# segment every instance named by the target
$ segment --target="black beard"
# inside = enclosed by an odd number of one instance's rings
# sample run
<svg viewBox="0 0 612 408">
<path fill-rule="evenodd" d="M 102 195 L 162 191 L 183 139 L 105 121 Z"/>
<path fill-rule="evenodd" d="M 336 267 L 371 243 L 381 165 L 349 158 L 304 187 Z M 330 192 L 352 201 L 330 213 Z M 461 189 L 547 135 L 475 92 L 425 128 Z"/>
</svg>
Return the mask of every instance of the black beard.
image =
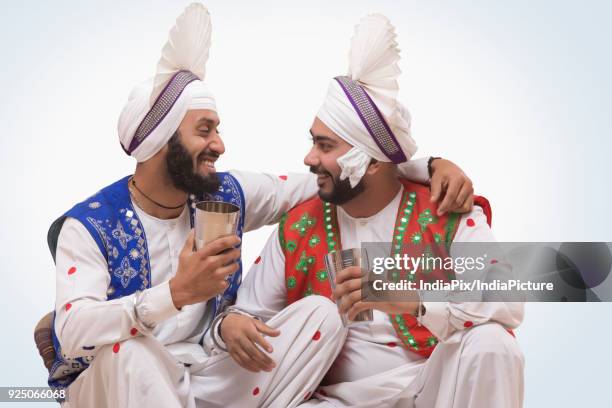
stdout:
<svg viewBox="0 0 612 408">
<path fill-rule="evenodd" d="M 189 194 L 200 196 L 207 193 L 214 193 L 219 190 L 220 181 L 216 173 L 203 176 L 199 174 L 194 170 L 194 166 L 192 158 L 186 148 L 182 144 L 179 139 L 179 133 L 177 130 L 168 142 L 168 149 L 166 157 L 166 163 L 169 175 L 175 187 Z"/>
<path fill-rule="evenodd" d="M 322 200 L 335 205 L 341 205 L 346 203 L 358 196 L 365 190 L 365 185 L 363 179 L 354 187 L 351 187 L 349 179 L 340 180 L 339 177 L 335 177 L 321 167 L 317 168 L 311 166 L 309 171 L 315 174 L 327 175 L 332 179 L 333 187 L 331 191 L 327 193 L 323 192 L 319 189 L 318 195 Z"/>
</svg>

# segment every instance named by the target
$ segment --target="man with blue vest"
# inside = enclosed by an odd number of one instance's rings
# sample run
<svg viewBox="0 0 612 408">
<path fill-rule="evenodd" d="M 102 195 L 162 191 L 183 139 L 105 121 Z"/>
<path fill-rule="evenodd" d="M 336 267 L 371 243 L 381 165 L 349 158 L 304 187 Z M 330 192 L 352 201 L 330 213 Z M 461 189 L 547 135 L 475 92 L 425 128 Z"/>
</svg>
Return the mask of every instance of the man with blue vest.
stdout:
<svg viewBox="0 0 612 408">
<path fill-rule="evenodd" d="M 211 401 L 206 391 L 211 372 L 222 361 L 225 369 L 262 376 L 261 386 L 249 390 L 249 405 L 295 404 L 303 396 L 280 395 L 292 380 L 303 382 L 306 374 L 284 375 L 288 367 L 309 367 L 305 372 L 320 372 L 311 382 L 318 383 L 342 344 L 342 336 L 332 337 L 303 352 L 299 359 L 284 359 L 280 355 L 260 373 L 248 373 L 214 345 L 209 329 L 215 317 L 234 301 L 241 281 L 240 244 L 242 233 L 278 221 L 283 213 L 317 193 L 315 176 L 303 174 L 278 177 L 237 171 L 216 173 L 215 162 L 226 150 L 218 132 L 219 120 L 214 97 L 203 82 L 210 44 L 210 17 L 205 7 L 192 3 L 178 19 L 163 50 L 155 78 L 135 87 L 119 119 L 118 131 L 123 150 L 138 161 L 135 173 L 104 188 L 68 211 L 53 224 L 49 232 L 49 241 L 56 264 L 57 288 L 52 340 L 57 355 L 49 377 L 50 386 L 68 390 L 67 406 L 161 406 L 246 406 L 244 398 L 236 399 L 228 389 L 227 400 Z M 220 238 L 194 252 L 193 211 L 195 202 L 207 199 L 235 204 L 241 211 L 237 235 Z M 440 160 L 437 172 L 438 184 L 451 180 L 445 199 L 451 208 L 471 207 L 471 183 L 453 164 Z M 330 332 L 341 331 L 341 325 L 335 306 L 317 301 L 296 302 L 295 308 L 312 316 L 309 324 L 323 326 Z M 260 334 L 252 340 L 267 350 L 270 346 L 263 336 L 277 337 L 278 331 L 259 321 L 253 323 Z M 426 160 L 403 169 L 418 180 L 427 179 Z M 290 339 L 301 335 L 299 330 L 283 330 L 283 338 Z M 249 366 L 251 357 L 244 356 L 244 366 Z"/>
</svg>

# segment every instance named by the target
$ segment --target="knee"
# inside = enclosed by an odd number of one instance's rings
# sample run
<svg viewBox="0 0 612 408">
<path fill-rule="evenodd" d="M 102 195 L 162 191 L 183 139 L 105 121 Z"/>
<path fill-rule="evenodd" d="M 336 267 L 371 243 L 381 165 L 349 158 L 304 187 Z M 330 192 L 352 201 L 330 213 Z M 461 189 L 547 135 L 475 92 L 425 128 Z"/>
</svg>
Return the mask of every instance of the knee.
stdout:
<svg viewBox="0 0 612 408">
<path fill-rule="evenodd" d="M 95 357 L 97 364 L 103 364 L 112 363 L 121 364 L 138 362 L 132 366 L 139 368 L 147 368 L 147 362 L 153 362 L 156 356 L 150 345 L 150 339 L 144 336 L 139 336 L 130 339 L 101 347 Z"/>
<path fill-rule="evenodd" d="M 463 346 L 461 355 L 461 359 L 471 364 L 486 365 L 504 366 L 511 370 L 516 369 L 522 371 L 524 364 L 524 356 L 516 340 L 507 330 L 497 323 L 489 323 L 477 326 L 468 330 L 463 339 Z"/>
<path fill-rule="evenodd" d="M 312 319 L 320 321 L 321 329 L 330 332 L 337 333 L 343 331 L 344 328 L 336 305 L 326 297 L 317 295 L 310 295 L 298 301 L 293 304 L 296 308 L 301 309 L 307 315 L 309 320 Z"/>
</svg>

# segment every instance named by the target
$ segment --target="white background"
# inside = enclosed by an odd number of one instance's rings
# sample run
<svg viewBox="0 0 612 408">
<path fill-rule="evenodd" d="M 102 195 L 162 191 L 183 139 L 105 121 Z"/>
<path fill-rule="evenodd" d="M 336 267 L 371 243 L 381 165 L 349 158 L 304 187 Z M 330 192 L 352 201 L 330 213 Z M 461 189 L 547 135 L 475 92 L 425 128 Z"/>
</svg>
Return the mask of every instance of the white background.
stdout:
<svg viewBox="0 0 612 408">
<path fill-rule="evenodd" d="M 345 73 L 349 40 L 360 17 L 370 12 L 384 12 L 396 26 L 402 55 L 401 97 L 413 115 L 413 134 L 421 149 L 416 156 L 433 154 L 453 159 L 473 178 L 477 191 L 491 199 L 495 233 L 500 241 L 612 241 L 610 206 L 611 95 L 610 18 L 612 7 L 605 1 L 566 2 L 562 1 L 397 1 L 291 2 L 261 1 L 207 1 L 213 20 L 213 43 L 206 81 L 216 94 L 227 151 L 218 167 L 273 172 L 306 171 L 301 161 L 309 146 L 308 130 L 332 76 Z M 100 188 L 133 171 L 134 161 L 120 150 L 115 121 L 133 84 L 152 76 L 168 31 L 187 1 L 100 1 L 2 2 L 0 20 L 1 74 L 0 125 L 0 171 L 2 182 L 0 246 L 3 275 L 1 303 L 0 386 L 44 386 L 46 373 L 33 344 L 33 326 L 54 303 L 54 267 L 46 245 L 46 231 L 53 219 Z M 517 334 L 526 356 L 526 407 L 611 407 L 608 368 L 612 362 L 610 304 L 528 305 L 526 320 Z M 255 258 L 270 228 L 245 236 L 244 262 L 246 269 Z"/>
</svg>

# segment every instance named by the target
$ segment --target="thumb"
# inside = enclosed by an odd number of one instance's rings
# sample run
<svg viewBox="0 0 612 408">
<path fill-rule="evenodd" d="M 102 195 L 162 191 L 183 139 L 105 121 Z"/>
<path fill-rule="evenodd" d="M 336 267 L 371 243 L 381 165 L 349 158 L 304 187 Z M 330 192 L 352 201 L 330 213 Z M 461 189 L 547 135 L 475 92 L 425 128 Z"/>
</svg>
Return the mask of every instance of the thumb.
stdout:
<svg viewBox="0 0 612 408">
<path fill-rule="evenodd" d="M 259 332 L 266 335 L 273 337 L 276 337 L 280 335 L 280 331 L 272 328 L 268 326 L 264 323 L 256 319 L 255 320 L 255 324 Z"/>
<path fill-rule="evenodd" d="M 192 228 L 185 242 L 184 246 L 181 251 L 181 256 L 186 256 L 193 252 L 194 251 L 195 237 L 195 232 Z"/>
</svg>

